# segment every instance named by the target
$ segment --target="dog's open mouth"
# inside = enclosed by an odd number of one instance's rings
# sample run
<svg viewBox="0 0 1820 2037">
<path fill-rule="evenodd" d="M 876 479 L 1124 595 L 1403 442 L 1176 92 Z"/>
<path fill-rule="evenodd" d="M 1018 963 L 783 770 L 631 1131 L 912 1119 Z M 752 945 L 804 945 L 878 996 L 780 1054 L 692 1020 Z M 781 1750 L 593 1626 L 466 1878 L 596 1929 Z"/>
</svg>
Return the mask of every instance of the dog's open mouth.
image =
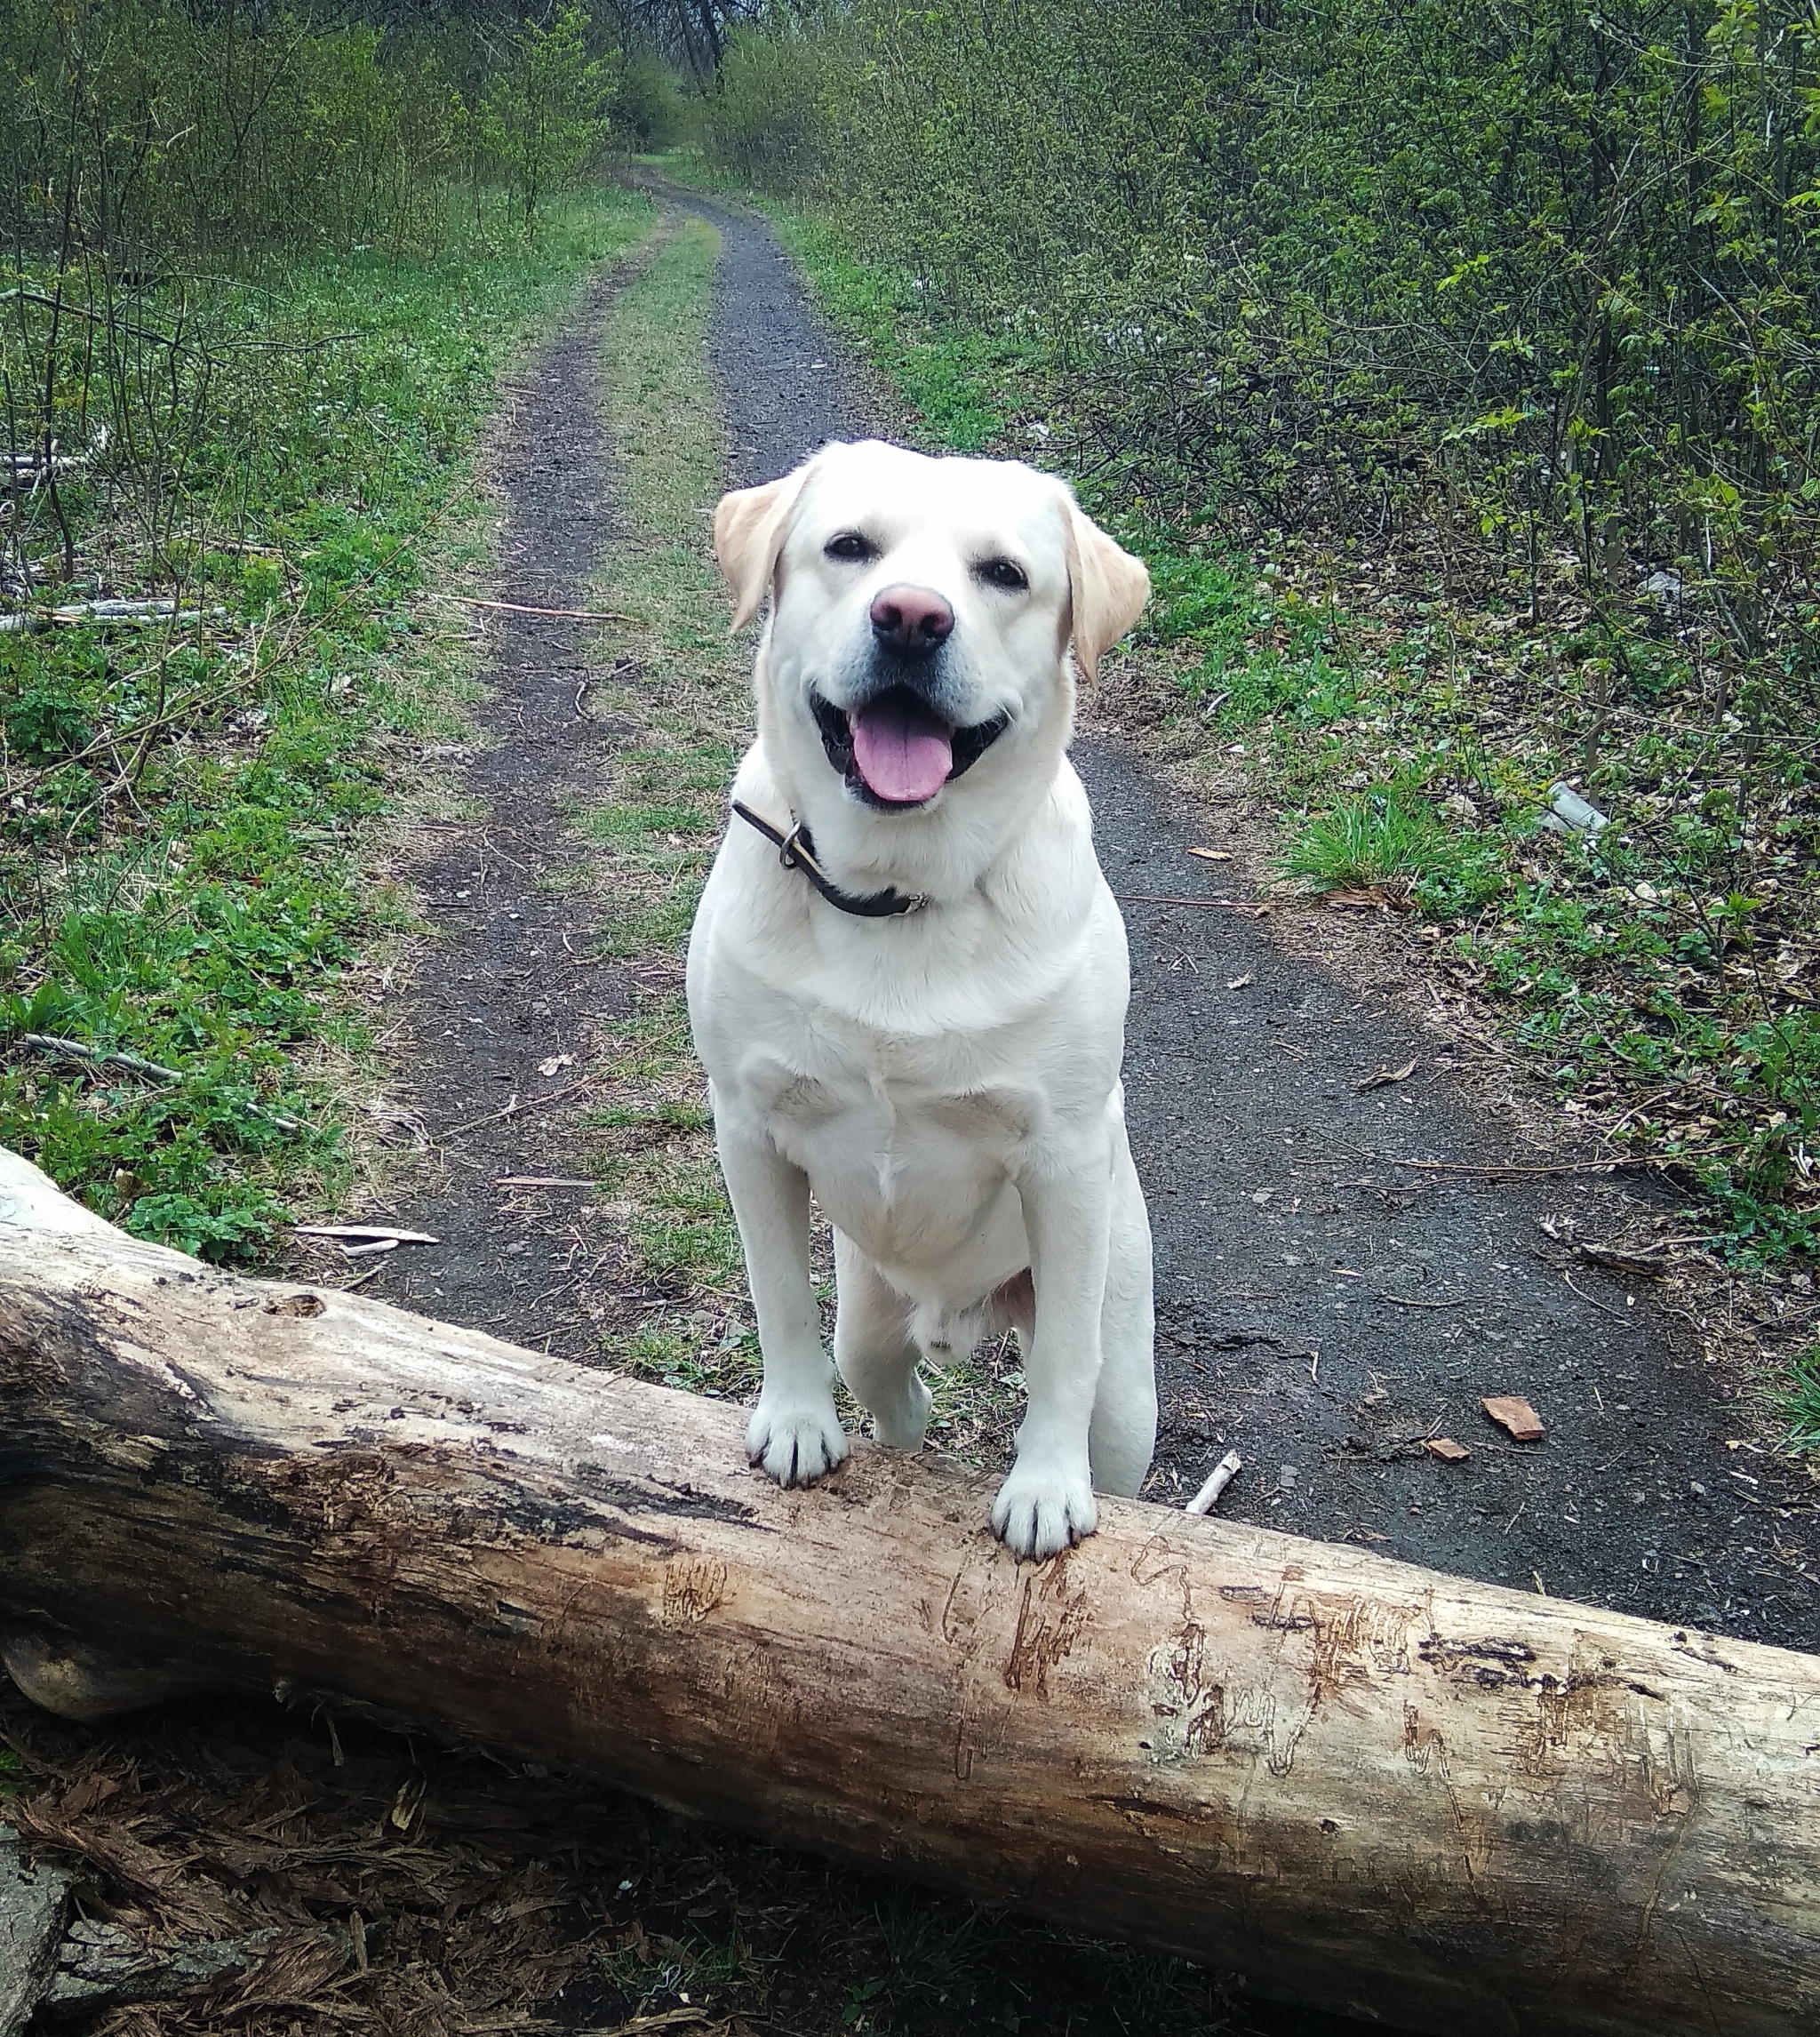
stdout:
<svg viewBox="0 0 1820 2037">
<path fill-rule="evenodd" d="M 956 727 L 939 715 L 912 689 L 898 685 L 849 713 L 815 694 L 811 701 L 827 758 L 853 790 L 870 803 L 889 807 L 912 807 L 926 803 L 950 780 L 962 775 L 1009 726 L 1008 714 L 967 727 Z"/>
</svg>

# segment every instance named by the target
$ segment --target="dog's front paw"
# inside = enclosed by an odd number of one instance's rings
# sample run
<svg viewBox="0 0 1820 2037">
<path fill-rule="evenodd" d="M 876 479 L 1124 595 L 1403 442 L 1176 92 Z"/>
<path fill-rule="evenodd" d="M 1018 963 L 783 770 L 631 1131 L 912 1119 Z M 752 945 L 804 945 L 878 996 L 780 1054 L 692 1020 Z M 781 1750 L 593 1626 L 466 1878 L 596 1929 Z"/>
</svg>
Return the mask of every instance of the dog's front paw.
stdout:
<svg viewBox="0 0 1820 2037">
<path fill-rule="evenodd" d="M 766 1403 L 762 1397 L 749 1419 L 746 1441 L 749 1460 L 785 1488 L 812 1483 L 837 1466 L 848 1456 L 849 1443 L 831 1399 L 805 1408 Z"/>
<path fill-rule="evenodd" d="M 1086 1472 L 1071 1473 L 1052 1466 L 1031 1466 L 1017 1463 L 995 1495 L 990 1516 L 994 1532 L 1018 1559 L 1042 1561 L 1095 1532 L 1098 1523 L 1097 1506 Z"/>
</svg>

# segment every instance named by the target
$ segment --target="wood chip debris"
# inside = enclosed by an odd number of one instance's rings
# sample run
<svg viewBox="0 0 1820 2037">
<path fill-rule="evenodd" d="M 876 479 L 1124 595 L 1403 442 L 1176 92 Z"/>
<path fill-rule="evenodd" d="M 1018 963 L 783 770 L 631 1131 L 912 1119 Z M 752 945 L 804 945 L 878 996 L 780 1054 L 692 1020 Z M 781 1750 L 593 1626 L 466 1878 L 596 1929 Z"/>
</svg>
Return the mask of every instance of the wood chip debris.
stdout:
<svg viewBox="0 0 1820 2037">
<path fill-rule="evenodd" d="M 573 1054 L 561 1053 L 547 1058 L 538 1064 L 538 1072 L 540 1076 L 547 1077 L 554 1076 L 563 1069 L 575 1065 Z"/>
<path fill-rule="evenodd" d="M 1514 1395 L 1481 1396 L 1481 1406 L 1487 1416 L 1519 1442 L 1540 1441 L 1546 1434 L 1545 1426 L 1529 1402 L 1524 1397 Z"/>
<path fill-rule="evenodd" d="M 1192 1514 L 1209 1514 L 1226 1488 L 1242 1467 L 1242 1458 L 1235 1450 L 1227 1451 L 1193 1497 L 1186 1504 L 1185 1511 Z"/>
<path fill-rule="evenodd" d="M 579 1190 L 594 1188 L 598 1185 L 591 1179 L 577 1178 L 506 1176 L 494 1178 L 493 1186 L 506 1188 L 562 1188 Z"/>
<path fill-rule="evenodd" d="M 1438 1436 L 1425 1439 L 1425 1447 L 1430 1454 L 1445 1462 L 1458 1463 L 1469 1460 L 1471 1450 L 1450 1437 Z"/>
<path fill-rule="evenodd" d="M 1233 859 L 1233 852 L 1200 846 L 1189 846 L 1187 855 L 1210 862 L 1222 862 Z"/>
<path fill-rule="evenodd" d="M 1418 1059 L 1412 1059 L 1398 1068 L 1393 1069 L 1382 1066 L 1357 1082 L 1353 1086 L 1356 1093 L 1365 1093 L 1381 1087 L 1400 1083 L 1410 1078 L 1419 1066 Z"/>
<path fill-rule="evenodd" d="M 436 1235 L 407 1230 L 393 1226 L 352 1225 L 299 1225 L 292 1227 L 298 1234 L 338 1240 L 373 1242 L 435 1244 L 442 1241 Z"/>
<path fill-rule="evenodd" d="M 1225 987 L 1230 991 L 1241 989 L 1252 986 L 1256 980 L 1255 971 L 1250 971 L 1233 979 L 1227 980 Z"/>
</svg>

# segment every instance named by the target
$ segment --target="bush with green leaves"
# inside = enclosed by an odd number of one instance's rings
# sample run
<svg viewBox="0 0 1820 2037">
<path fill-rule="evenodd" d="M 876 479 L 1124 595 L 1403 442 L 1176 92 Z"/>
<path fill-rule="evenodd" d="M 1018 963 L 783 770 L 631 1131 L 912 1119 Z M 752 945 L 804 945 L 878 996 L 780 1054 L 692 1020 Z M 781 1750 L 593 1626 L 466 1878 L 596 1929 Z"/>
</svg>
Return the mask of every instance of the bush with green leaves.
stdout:
<svg viewBox="0 0 1820 2037">
<path fill-rule="evenodd" d="M 1616 689 L 1632 683 L 1639 584 L 1709 646 L 1712 687 L 1746 717 L 1813 709 L 1820 462 L 1810 425 L 1820 406 L 1820 17 L 1788 0 L 1625 0 L 1594 13 L 1562 0 L 1465 11 L 1433 0 L 1391 9 L 1374 0 L 991 0 L 917 8 L 860 0 L 735 37 L 707 109 L 709 152 L 734 172 L 832 205 L 861 250 L 971 324 L 1041 344 L 1078 425 L 1075 469 L 1171 518 L 1251 528 L 1314 525 L 1373 538 L 1419 523 L 1470 571 L 1502 565 L 1533 590 L 1567 546 L 1604 627 Z"/>
<path fill-rule="evenodd" d="M 690 110 L 679 77 L 659 56 L 648 50 L 634 49 L 627 53 L 620 67 L 611 108 L 611 127 L 642 150 L 655 151 L 667 148 L 681 140 L 689 123 Z"/>
<path fill-rule="evenodd" d="M 480 106 L 480 130 L 487 149 L 509 173 L 529 220 L 547 195 L 571 181 L 602 148 L 610 129 L 609 109 L 618 84 L 618 51 L 590 56 L 588 49 L 589 18 L 578 0 L 569 0 L 546 26 L 533 19 L 524 20 Z"/>
</svg>

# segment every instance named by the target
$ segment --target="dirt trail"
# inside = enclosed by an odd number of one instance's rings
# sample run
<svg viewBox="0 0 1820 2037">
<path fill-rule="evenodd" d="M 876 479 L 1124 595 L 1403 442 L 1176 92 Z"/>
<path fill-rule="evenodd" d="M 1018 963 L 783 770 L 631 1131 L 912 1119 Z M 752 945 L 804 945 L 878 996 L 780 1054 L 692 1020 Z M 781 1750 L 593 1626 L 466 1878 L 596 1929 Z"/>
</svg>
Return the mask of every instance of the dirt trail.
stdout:
<svg viewBox="0 0 1820 2037">
<path fill-rule="evenodd" d="M 1135 980 L 1125 1066 L 1130 1120 L 1158 1242 L 1159 1362 L 1165 1410 L 1153 1498 L 1193 1490 L 1230 1442 L 1248 1461 L 1222 1512 L 1325 1539 L 1352 1538 L 1434 1568 L 1789 1645 L 1820 1647 L 1820 1539 L 1812 1514 L 1781 1519 L 1762 1506 L 1757 1460 L 1725 1446 L 1747 1430 L 1728 1402 L 1736 1386 L 1676 1346 L 1648 1292 L 1560 1250 L 1541 1221 L 1569 1216 L 1582 1238 L 1608 1236 L 1647 1203 L 1625 1188 L 1570 1176 L 1500 1183 L 1399 1169 L 1393 1160 L 1423 1157 L 1493 1165 L 1521 1158 L 1512 1130 L 1469 1094 L 1442 1035 L 1418 1027 L 1400 1004 L 1404 981 L 1387 978 L 1366 992 L 1277 943 L 1265 927 L 1228 913 L 1126 901 Z M 874 428 L 857 377 L 806 305 L 797 276 L 765 226 L 738 209 L 670 193 L 713 219 L 726 241 L 715 318 L 716 361 L 740 484 L 783 473 L 826 438 Z M 1189 844 L 1226 846 L 1233 822 L 1216 809 L 1192 806 L 1127 746 L 1092 738 L 1074 750 L 1095 807 L 1100 858 L 1117 892 L 1247 897 L 1261 876 L 1241 859 L 1212 867 L 1186 857 Z M 1520 1446 L 1489 1422 L 1481 1395 L 1527 1394 L 1550 1426 L 1545 1442 Z M 1454 1436 L 1473 1453 L 1463 1465 L 1441 1463 L 1423 1446 L 1431 1433 Z M 1358 1082 L 1415 1061 L 1411 1077 L 1361 1092 Z"/>
<path fill-rule="evenodd" d="M 589 624 L 572 619 L 483 609 L 485 699 L 476 717 L 483 745 L 466 771 L 462 790 L 481 807 L 479 821 L 440 824 L 413 874 L 440 937 L 421 947 L 391 1043 L 402 1090 L 435 1139 L 447 1166 L 440 1186 L 407 1196 L 396 1213 L 441 1242 L 402 1250 L 380 1267 L 367 1291 L 414 1309 L 592 1362 L 599 1340 L 583 1304 L 612 1243 L 590 1204 L 584 1137 L 576 1122 L 587 1074 L 588 1026 L 629 1011 L 635 990 L 626 968 L 591 957 L 586 907 L 561 885 L 577 854 L 564 825 L 571 803 L 602 788 L 602 758 L 614 731 L 583 713 L 587 689 L 601 674 L 588 660 Z M 587 610 L 590 578 L 615 532 L 612 463 L 598 395 L 603 318 L 628 271 L 623 267 L 595 283 L 557 336 L 511 383 L 487 450 L 504 510 L 494 598 L 539 608 Z"/>
</svg>

